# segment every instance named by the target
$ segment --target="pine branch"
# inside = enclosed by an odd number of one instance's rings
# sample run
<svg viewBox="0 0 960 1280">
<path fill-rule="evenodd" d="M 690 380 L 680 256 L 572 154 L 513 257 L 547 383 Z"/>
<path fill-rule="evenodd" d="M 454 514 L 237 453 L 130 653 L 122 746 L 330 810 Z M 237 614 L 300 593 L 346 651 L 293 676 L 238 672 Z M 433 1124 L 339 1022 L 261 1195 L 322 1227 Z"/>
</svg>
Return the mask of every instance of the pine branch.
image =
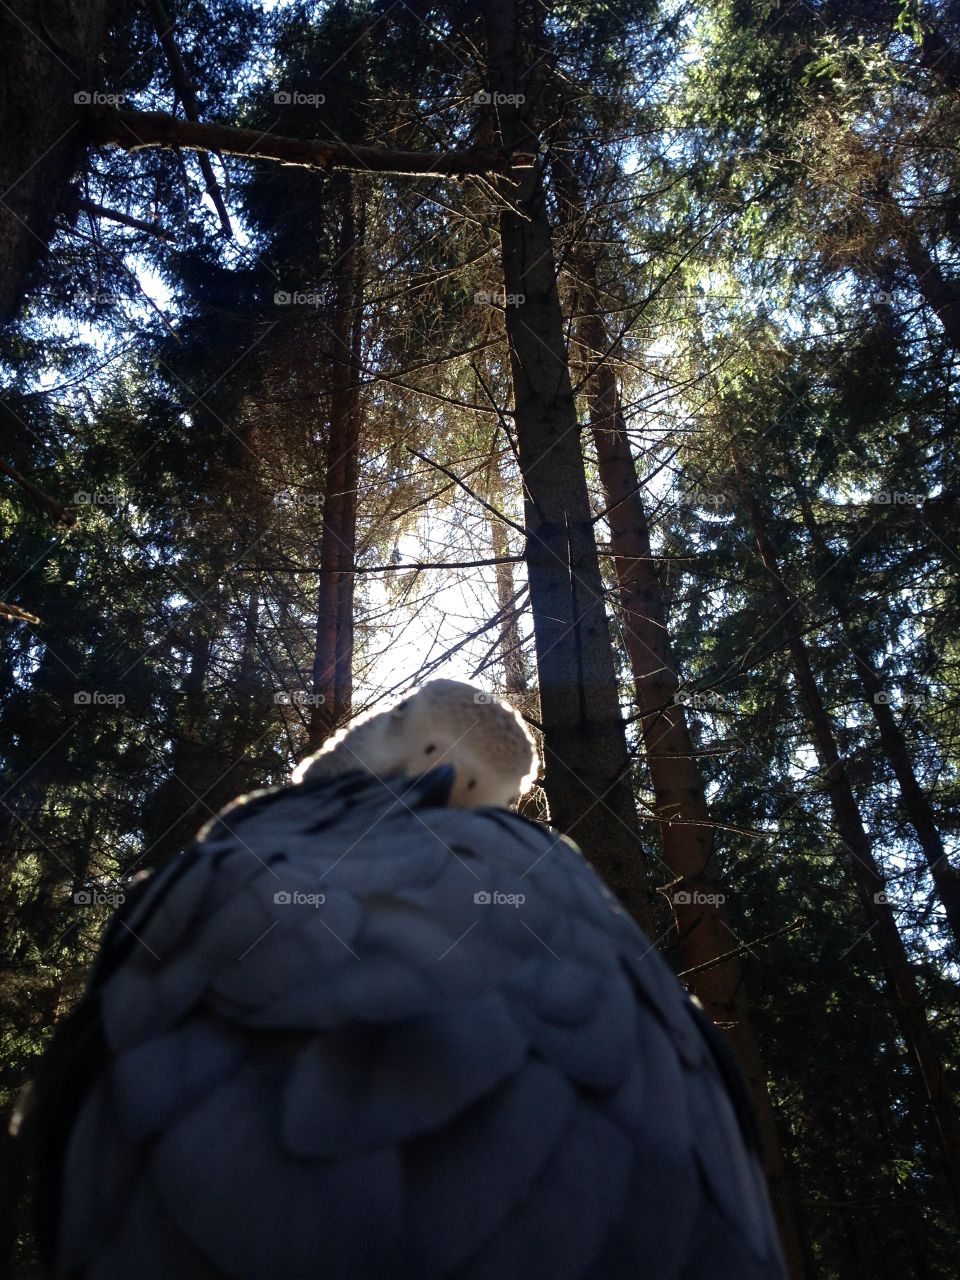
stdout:
<svg viewBox="0 0 960 1280">
<path fill-rule="evenodd" d="M 78 116 L 91 145 L 116 145 L 132 152 L 152 147 L 173 148 L 222 153 L 329 172 L 343 170 L 426 177 L 475 175 L 489 172 L 506 173 L 512 169 L 532 167 L 534 156 L 528 153 L 509 154 L 488 147 L 433 153 L 395 150 L 288 137 L 223 124 L 188 122 L 160 112 L 122 111 L 98 104 L 78 106 Z"/>
</svg>

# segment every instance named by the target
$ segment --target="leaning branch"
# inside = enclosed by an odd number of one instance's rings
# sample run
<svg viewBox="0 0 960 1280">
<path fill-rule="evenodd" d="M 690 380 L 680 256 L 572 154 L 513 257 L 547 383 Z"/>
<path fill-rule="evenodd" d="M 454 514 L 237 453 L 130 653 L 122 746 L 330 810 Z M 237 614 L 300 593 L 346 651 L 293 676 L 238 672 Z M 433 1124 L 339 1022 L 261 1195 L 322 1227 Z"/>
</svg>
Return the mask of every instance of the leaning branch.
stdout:
<svg viewBox="0 0 960 1280">
<path fill-rule="evenodd" d="M 531 168 L 535 158 L 531 153 L 507 153 L 486 147 L 434 153 L 395 150 L 288 137 L 216 123 L 203 123 L 181 120 L 163 113 L 123 111 L 97 104 L 80 106 L 77 111 L 88 141 L 96 145 L 116 145 L 132 152 L 147 148 L 180 148 L 202 152 L 216 152 L 324 171 L 347 170 L 430 177 L 477 175 L 490 172 L 505 173 L 514 168 Z"/>
<path fill-rule="evenodd" d="M 69 525 L 76 525 L 77 519 L 75 514 L 52 498 L 45 494 L 35 485 L 12 466 L 0 460 L 0 472 L 12 479 L 40 505 L 55 517 L 59 522 Z"/>
<path fill-rule="evenodd" d="M 174 235 L 157 224 L 111 209 L 89 200 L 80 198 L 77 202 L 77 208 L 81 211 L 89 214 L 94 217 L 108 219 L 168 241 L 174 241 Z"/>
</svg>

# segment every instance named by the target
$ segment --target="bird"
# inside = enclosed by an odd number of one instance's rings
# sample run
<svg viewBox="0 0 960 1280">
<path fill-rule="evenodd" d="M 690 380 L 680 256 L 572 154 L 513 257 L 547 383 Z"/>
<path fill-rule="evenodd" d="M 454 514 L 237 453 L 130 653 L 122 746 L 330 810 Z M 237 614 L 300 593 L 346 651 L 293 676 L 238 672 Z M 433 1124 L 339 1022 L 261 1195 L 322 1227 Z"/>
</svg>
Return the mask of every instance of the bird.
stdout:
<svg viewBox="0 0 960 1280">
<path fill-rule="evenodd" d="M 506 808 L 501 797 L 519 793 L 535 766 L 533 743 L 513 709 L 459 681 L 431 681 L 389 711 L 367 717 L 299 767 L 290 782 L 242 797 L 208 823 L 191 847 L 133 888 L 109 925 L 80 1005 L 57 1029 L 36 1073 L 20 1130 L 34 1161 L 39 1241 L 49 1274 L 59 1280 L 709 1280 L 783 1280 L 785 1274 L 763 1176 L 759 1141 L 743 1079 L 724 1039 L 568 837 Z"/>
</svg>

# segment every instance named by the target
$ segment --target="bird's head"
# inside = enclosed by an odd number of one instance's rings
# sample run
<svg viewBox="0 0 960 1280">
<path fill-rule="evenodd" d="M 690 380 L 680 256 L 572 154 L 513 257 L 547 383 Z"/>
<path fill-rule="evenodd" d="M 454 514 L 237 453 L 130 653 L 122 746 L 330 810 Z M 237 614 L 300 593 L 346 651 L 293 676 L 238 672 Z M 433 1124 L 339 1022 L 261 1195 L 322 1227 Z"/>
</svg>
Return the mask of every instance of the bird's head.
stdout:
<svg viewBox="0 0 960 1280">
<path fill-rule="evenodd" d="M 295 781 L 360 769 L 383 777 L 402 773 L 413 777 L 441 764 L 450 764 L 456 775 L 449 802 L 453 807 L 470 808 L 488 805 L 507 806 L 529 789 L 538 767 L 532 739 L 515 709 L 466 683 L 441 678 L 426 684 L 391 709 L 360 718 L 325 744 L 319 753 L 301 763 L 294 775 Z"/>
</svg>

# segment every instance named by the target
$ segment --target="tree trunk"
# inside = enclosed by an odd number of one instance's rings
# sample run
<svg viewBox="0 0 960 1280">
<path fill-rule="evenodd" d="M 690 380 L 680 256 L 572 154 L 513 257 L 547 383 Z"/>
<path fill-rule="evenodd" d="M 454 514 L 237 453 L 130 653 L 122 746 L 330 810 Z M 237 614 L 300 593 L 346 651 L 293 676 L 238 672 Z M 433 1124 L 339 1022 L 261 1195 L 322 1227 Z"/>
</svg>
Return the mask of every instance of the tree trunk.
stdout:
<svg viewBox="0 0 960 1280">
<path fill-rule="evenodd" d="M 67 205 L 68 188 L 83 142 L 76 118 L 75 96 L 103 88 L 95 73 L 112 6 L 105 0 L 11 0 L 0 6 L 0 44 L 4 51 L 4 72 L 0 85 L 0 120 L 4 140 L 0 158 L 0 325 L 14 317 L 28 288 L 31 271 L 42 256 L 53 233 L 56 213 Z"/>
<path fill-rule="evenodd" d="M 882 746 L 898 783 L 904 810 L 913 828 L 932 877 L 934 889 L 944 909 L 953 940 L 955 955 L 960 948 L 960 873 L 949 861 L 928 796 L 918 782 L 907 746 L 876 670 L 868 657 L 862 639 L 856 635 L 846 614 L 841 611 L 840 620 L 845 640 L 876 722 Z M 794 485 L 804 522 L 816 553 L 825 560 L 829 554 L 807 495 Z"/>
<path fill-rule="evenodd" d="M 780 616 L 779 621 L 791 656 L 795 680 L 809 719 L 814 746 L 824 775 L 837 827 L 880 960 L 891 1010 L 919 1075 L 939 1130 L 947 1168 L 956 1197 L 960 1202 L 960 1127 L 940 1057 L 929 1025 L 925 1006 L 892 910 L 884 893 L 885 883 L 874 856 L 813 672 L 799 625 L 799 602 L 784 583 L 758 498 L 738 455 L 733 451 L 734 464 L 741 495 Z"/>
<path fill-rule="evenodd" d="M 321 539 L 317 621 L 309 737 L 309 750 L 316 750 L 328 736 L 349 719 L 352 699 L 352 659 L 354 639 L 354 573 L 360 424 L 360 367 L 363 303 L 363 248 L 364 226 L 362 191 L 359 201 L 352 176 L 338 178 L 342 188 L 342 216 L 338 255 L 338 278 L 332 325 L 332 356 L 335 363 L 335 382 L 332 394 L 323 504 L 323 530 Z"/>
<path fill-rule="evenodd" d="M 503 181 L 500 223 L 506 304 L 505 317 L 510 350 L 519 461 L 525 491 L 526 559 L 533 616 L 544 740 L 545 790 L 553 823 L 577 841 L 630 911 L 650 929 L 646 866 L 640 843 L 616 675 L 563 332 L 563 319 L 540 167 L 514 171 L 514 181 Z M 490 91 L 497 96 L 501 138 L 507 151 L 537 141 L 508 96 L 522 91 L 515 0 L 488 0 L 485 11 Z"/>
<path fill-rule="evenodd" d="M 679 685 L 669 632 L 663 589 L 655 567 L 641 487 L 625 424 L 607 330 L 597 295 L 596 261 L 585 254 L 578 263 L 581 291 L 576 303 L 581 313 L 575 327 L 585 370 L 589 370 L 587 393 L 621 605 L 625 643 L 629 658 L 646 758 L 655 797 L 664 861 L 678 883 L 672 903 L 676 921 L 680 967 L 684 970 L 707 964 L 734 947 L 736 938 L 723 898 L 721 874 L 713 853 L 713 836 L 706 796 L 683 706 L 677 700 Z M 763 1137 L 766 1175 L 790 1277 L 800 1280 L 806 1269 L 765 1067 L 751 1019 L 743 966 L 738 956 L 693 975 L 688 984 L 713 1020 L 723 1027 L 744 1070 Z"/>
</svg>

